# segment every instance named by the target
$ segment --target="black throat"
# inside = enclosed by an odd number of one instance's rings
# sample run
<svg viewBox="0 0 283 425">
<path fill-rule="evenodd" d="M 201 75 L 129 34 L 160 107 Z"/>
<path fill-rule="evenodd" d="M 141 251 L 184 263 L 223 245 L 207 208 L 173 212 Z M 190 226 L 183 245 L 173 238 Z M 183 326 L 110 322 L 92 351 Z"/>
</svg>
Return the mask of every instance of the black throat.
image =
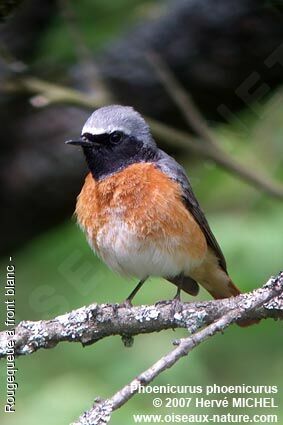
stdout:
<svg viewBox="0 0 283 425">
<path fill-rule="evenodd" d="M 135 163 L 146 162 L 155 162 L 158 158 L 158 149 L 154 146 L 145 146 L 140 140 L 129 140 L 118 146 L 109 146 L 102 145 L 91 147 L 83 147 L 83 150 L 89 169 L 95 180 L 101 180 L 114 173 L 122 170 Z"/>
</svg>

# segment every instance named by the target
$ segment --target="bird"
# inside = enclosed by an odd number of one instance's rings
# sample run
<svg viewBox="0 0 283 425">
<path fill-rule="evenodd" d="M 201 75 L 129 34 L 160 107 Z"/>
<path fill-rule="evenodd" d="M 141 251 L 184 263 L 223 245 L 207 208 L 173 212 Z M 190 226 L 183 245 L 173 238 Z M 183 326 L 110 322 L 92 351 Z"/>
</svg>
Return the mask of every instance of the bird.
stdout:
<svg viewBox="0 0 283 425">
<path fill-rule="evenodd" d="M 89 170 L 76 204 L 75 214 L 79 225 L 86 235 L 87 241 L 96 254 L 109 268 L 123 276 L 138 278 L 138 283 L 126 300 L 129 305 L 147 279 L 154 276 L 162 277 L 177 287 L 175 299 L 180 300 L 181 290 L 193 296 L 198 294 L 200 285 L 204 288 L 216 299 L 238 296 L 241 292 L 228 275 L 225 258 L 219 245 L 197 200 L 185 171 L 176 160 L 158 147 L 153 137 L 149 126 L 140 113 L 130 106 L 110 105 L 96 109 L 84 124 L 79 138 L 64 142 L 82 148 Z M 254 321 L 245 321 L 242 325 L 249 325 Z"/>
</svg>

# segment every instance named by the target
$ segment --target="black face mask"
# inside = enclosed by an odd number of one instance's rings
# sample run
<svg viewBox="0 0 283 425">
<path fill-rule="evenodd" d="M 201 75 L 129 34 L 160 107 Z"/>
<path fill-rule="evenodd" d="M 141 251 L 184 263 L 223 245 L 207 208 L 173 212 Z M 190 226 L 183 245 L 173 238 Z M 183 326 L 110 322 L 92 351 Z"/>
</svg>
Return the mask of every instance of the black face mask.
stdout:
<svg viewBox="0 0 283 425">
<path fill-rule="evenodd" d="M 154 161 L 158 149 L 154 146 L 144 146 L 143 142 L 131 136 L 126 135 L 120 131 L 113 131 L 115 132 L 96 135 L 93 135 L 85 132 L 79 140 L 73 140 L 66 142 L 70 144 L 82 146 L 89 168 L 93 176 L 97 181 L 117 171 L 121 170 L 134 163 L 151 161 Z"/>
</svg>

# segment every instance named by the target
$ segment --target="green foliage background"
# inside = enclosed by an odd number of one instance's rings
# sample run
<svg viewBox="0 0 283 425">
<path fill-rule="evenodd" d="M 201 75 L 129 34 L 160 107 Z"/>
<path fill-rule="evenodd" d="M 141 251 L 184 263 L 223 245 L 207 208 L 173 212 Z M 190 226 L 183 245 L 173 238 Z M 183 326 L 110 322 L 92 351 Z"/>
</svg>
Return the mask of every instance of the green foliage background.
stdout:
<svg viewBox="0 0 283 425">
<path fill-rule="evenodd" d="M 1 425 L 27 424 L 32 425 L 68 424 L 90 407 L 96 396 L 108 397 L 172 348 L 172 340 L 187 334 L 179 330 L 136 337 L 132 348 L 125 348 L 119 337 L 111 337 L 84 349 L 78 344 L 62 343 L 55 348 L 18 359 L 16 415 L 0 414 Z M 186 167 L 194 188 L 217 238 L 224 251 L 232 278 L 244 292 L 259 286 L 282 268 L 283 252 L 283 230 L 282 203 L 265 196 L 211 164 L 196 158 L 181 158 L 182 164 Z M 120 302 L 127 296 L 135 283 L 115 275 L 94 256 L 71 216 L 65 223 L 32 241 L 13 255 L 17 273 L 17 321 L 46 319 L 92 302 Z M 232 385 L 241 384 L 264 385 L 279 385 L 280 392 L 275 398 L 279 409 L 250 409 L 248 413 L 279 413 L 279 423 L 283 425 L 283 340 L 282 323 L 269 320 L 247 329 L 231 326 L 224 334 L 215 337 L 203 344 L 174 367 L 161 375 L 153 384 L 208 385 Z M 246 131 L 232 123 L 215 129 L 219 140 L 233 156 L 255 168 L 262 169 L 282 181 L 283 135 L 282 104 L 274 104 L 271 99 L 256 114 L 250 110 L 238 116 L 245 125 Z M 134 0 L 98 1 L 83 0 L 79 5 L 74 3 L 82 30 L 91 49 L 97 49 L 142 15 L 158 10 L 158 3 Z M 73 63 L 75 59 L 63 20 L 59 17 L 54 20 L 41 46 L 37 61 L 40 66 L 60 61 L 64 64 Z M 154 409 L 152 405 L 153 395 L 138 395 L 113 415 L 111 424 L 133 424 L 132 413 L 169 413 L 168 408 Z M 134 301 L 139 304 L 171 298 L 175 289 L 160 279 L 151 279 Z M 1 377 L 0 406 L 4 400 L 5 364 L 1 363 Z M 7 259 L 2 259 L 0 267 L 1 279 L 3 278 Z M 204 412 L 191 408 L 190 413 L 216 413 L 212 408 Z M 209 295 L 202 290 L 200 298 L 208 299 Z M 174 409 L 175 413 L 181 412 L 188 413 L 186 409 Z"/>
</svg>

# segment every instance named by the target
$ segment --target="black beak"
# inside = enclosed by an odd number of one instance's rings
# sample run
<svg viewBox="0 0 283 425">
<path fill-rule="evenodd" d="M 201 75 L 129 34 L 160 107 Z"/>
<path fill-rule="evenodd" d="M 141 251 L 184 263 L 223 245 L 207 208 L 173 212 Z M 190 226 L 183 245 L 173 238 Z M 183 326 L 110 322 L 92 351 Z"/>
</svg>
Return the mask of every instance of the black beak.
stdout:
<svg viewBox="0 0 283 425">
<path fill-rule="evenodd" d="M 74 145 L 76 146 L 89 147 L 93 147 L 93 143 L 87 139 L 81 138 L 82 139 L 73 140 L 69 140 L 64 143 L 67 144 Z"/>
</svg>

